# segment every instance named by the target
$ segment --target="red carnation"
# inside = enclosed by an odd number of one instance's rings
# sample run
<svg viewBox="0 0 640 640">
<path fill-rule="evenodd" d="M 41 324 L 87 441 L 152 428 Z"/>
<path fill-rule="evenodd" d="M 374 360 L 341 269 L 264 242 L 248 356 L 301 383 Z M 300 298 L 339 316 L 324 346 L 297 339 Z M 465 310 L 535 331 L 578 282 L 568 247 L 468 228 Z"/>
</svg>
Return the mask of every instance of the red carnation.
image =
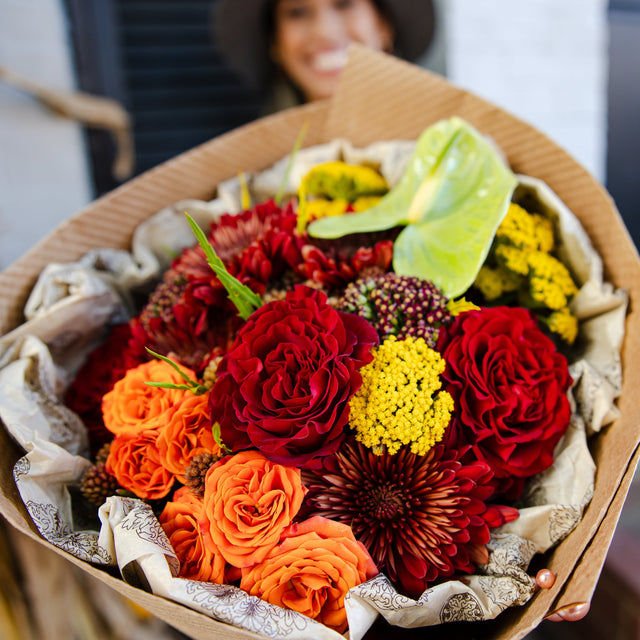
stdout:
<svg viewBox="0 0 640 640">
<path fill-rule="evenodd" d="M 448 365 L 443 375 L 446 389 L 454 398 L 456 409 L 447 437 L 449 446 L 470 446 L 469 455 L 490 465 L 497 479 L 498 490 L 513 499 L 521 493 L 525 479 L 546 469 L 553 463 L 553 449 L 568 428 L 571 412 L 566 392 L 571 384 L 566 358 L 556 350 L 553 342 L 540 330 L 530 311 L 520 308 L 496 307 L 462 314 L 440 335 L 439 348 Z"/>
<path fill-rule="evenodd" d="M 343 439 L 343 430 L 349 417 L 349 400 L 362 383 L 359 368 L 371 360 L 370 350 L 377 342 L 377 333 L 367 321 L 357 316 L 339 312 L 328 305 L 326 295 L 304 286 L 298 286 L 287 294 L 286 299 L 266 304 L 252 314 L 239 332 L 233 346 L 222 359 L 217 372 L 218 379 L 210 394 L 212 421 L 220 423 L 222 441 L 234 451 L 257 448 L 269 459 L 277 463 L 292 466 L 315 466 L 320 458 L 336 451 Z"/>
<path fill-rule="evenodd" d="M 313 244 L 305 244 L 301 250 L 303 261 L 295 270 L 299 275 L 319 284 L 328 289 L 344 288 L 348 283 L 358 278 L 365 269 L 374 267 L 381 273 L 386 272 L 390 266 L 393 254 L 393 241 L 388 239 L 382 240 L 371 246 L 371 239 L 363 240 L 358 235 L 340 239 L 329 245 L 319 240 L 313 239 Z M 362 246 L 357 242 L 362 241 Z"/>
</svg>

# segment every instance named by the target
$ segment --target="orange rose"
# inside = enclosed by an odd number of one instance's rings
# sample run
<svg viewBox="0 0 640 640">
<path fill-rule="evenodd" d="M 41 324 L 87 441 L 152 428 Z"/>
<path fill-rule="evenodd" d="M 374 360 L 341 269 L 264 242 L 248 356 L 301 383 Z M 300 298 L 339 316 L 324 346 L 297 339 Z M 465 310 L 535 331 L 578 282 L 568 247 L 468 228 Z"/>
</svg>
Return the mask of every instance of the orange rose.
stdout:
<svg viewBox="0 0 640 640">
<path fill-rule="evenodd" d="M 296 611 L 317 620 L 341 633 L 347 629 L 347 620 L 344 605 L 344 598 L 349 589 L 377 575 L 377 568 L 363 545 L 356 540 L 349 526 L 319 516 L 315 516 L 299 524 L 292 525 L 285 533 L 282 542 L 270 551 L 261 563 L 242 570 L 241 589 L 272 604 Z"/>
<path fill-rule="evenodd" d="M 225 580 L 225 572 L 226 562 L 210 539 L 204 539 L 199 522 L 202 516 L 203 501 L 191 493 L 187 487 L 182 487 L 174 493 L 172 502 L 168 502 L 158 518 L 180 562 L 180 576 L 187 579 L 223 584 Z"/>
<path fill-rule="evenodd" d="M 218 455 L 222 454 L 220 448 L 214 440 L 208 408 L 208 394 L 196 396 L 190 392 L 168 413 L 166 424 L 160 428 L 158 436 L 158 450 L 164 467 L 173 473 L 182 484 L 186 484 L 185 471 L 192 458 L 204 452 L 208 452 Z"/>
<path fill-rule="evenodd" d="M 112 442 L 106 464 L 107 471 L 116 478 L 121 486 L 143 499 L 157 499 L 165 497 L 170 491 L 175 479 L 174 475 L 163 467 L 157 448 L 158 431 L 149 429 L 141 432 L 124 432 L 117 436 Z"/>
<path fill-rule="evenodd" d="M 203 526 L 208 530 L 214 543 L 228 562 L 237 567 L 247 567 L 261 561 L 278 542 L 282 533 L 290 524 L 300 508 L 306 489 L 302 486 L 300 470 L 280 465 L 269 461 L 257 451 L 246 451 L 221 459 L 208 470 L 205 482 Z"/>
<path fill-rule="evenodd" d="M 137 432 L 149 429 L 156 429 L 166 422 L 166 413 L 190 391 L 175 389 L 168 389 L 150 386 L 145 382 L 166 382 L 176 384 L 184 384 L 184 380 L 172 366 L 162 360 L 153 360 L 128 370 L 122 379 L 116 382 L 112 390 L 104 395 L 102 402 L 103 419 L 108 430 L 117 435 L 126 431 Z M 196 378 L 195 373 L 183 367 L 183 371 L 192 379 Z"/>
</svg>

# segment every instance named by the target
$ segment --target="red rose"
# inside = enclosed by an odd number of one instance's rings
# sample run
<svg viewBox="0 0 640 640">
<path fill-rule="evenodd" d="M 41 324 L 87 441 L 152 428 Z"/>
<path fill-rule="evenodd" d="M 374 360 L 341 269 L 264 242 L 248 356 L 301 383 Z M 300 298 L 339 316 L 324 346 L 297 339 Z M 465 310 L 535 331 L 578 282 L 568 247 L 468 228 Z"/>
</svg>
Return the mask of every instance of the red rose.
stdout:
<svg viewBox="0 0 640 640">
<path fill-rule="evenodd" d="M 521 308 L 496 307 L 462 314 L 441 334 L 438 347 L 448 364 L 443 375 L 445 386 L 454 399 L 456 410 L 447 435 L 447 445 L 459 448 L 470 445 L 467 455 L 488 462 L 497 478 L 498 490 L 508 492 L 508 497 L 516 497 L 522 490 L 524 479 L 542 471 L 552 465 L 554 448 L 568 428 L 571 412 L 566 392 L 571 384 L 566 358 L 556 351 L 554 344 L 539 328 L 530 312 Z"/>
<path fill-rule="evenodd" d="M 315 466 L 321 457 L 336 451 L 343 439 L 343 430 L 349 417 L 349 400 L 362 383 L 359 368 L 371 360 L 370 349 L 377 341 L 377 333 L 367 321 L 355 315 L 339 312 L 328 305 L 326 295 L 304 286 L 299 286 L 288 292 L 285 300 L 268 303 L 253 313 L 238 334 L 233 346 L 221 361 L 217 371 L 217 380 L 210 394 L 211 421 L 220 423 L 222 441 L 234 451 L 257 448 L 271 461 L 290 466 Z"/>
</svg>

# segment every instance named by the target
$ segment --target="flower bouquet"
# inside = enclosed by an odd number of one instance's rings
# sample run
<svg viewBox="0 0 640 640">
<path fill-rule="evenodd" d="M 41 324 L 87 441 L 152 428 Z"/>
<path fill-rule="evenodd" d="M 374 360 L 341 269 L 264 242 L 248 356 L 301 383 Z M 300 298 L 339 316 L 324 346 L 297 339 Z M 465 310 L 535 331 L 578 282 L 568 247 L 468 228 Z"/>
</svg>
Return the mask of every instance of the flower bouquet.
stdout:
<svg viewBox="0 0 640 640">
<path fill-rule="evenodd" d="M 62 263 L 38 249 L 45 267 L 24 309 L 27 321 L 2 338 L 0 416 L 27 456 L 6 447 L 20 497 L 42 537 L 103 580 L 197 638 L 204 614 L 233 627 L 208 620 L 204 628 L 233 637 L 335 638 L 349 629 L 350 637 L 361 638 L 378 615 L 401 627 L 495 619 L 503 610 L 528 603 L 508 634 L 521 636 L 575 589 L 588 600 L 593 585 L 570 576 L 590 539 L 603 540 L 586 550 L 600 566 L 633 469 L 638 433 L 615 404 L 622 388 L 621 350 L 631 281 L 611 270 L 619 289 L 605 282 L 600 255 L 612 250 L 600 240 L 595 250 L 585 230 L 590 204 L 599 203 L 598 215 L 613 215 L 610 205 L 581 169 L 533 130 L 474 97 L 396 60 L 355 49 L 335 100 L 270 118 L 192 151 L 112 194 L 68 226 L 79 261 Z M 387 117 L 393 98 L 362 127 L 348 118 L 380 84 L 439 97 L 421 126 L 401 131 Z M 537 593 L 534 567 L 548 566 L 557 577 L 553 588 Z M 25 520 L 18 500 L 3 498 L 3 514 L 18 527 Z M 287 154 L 302 123 L 308 123 L 307 146 Z M 606 233 L 590 219 L 592 239 Z M 627 272 L 637 272 L 637 258 L 631 253 Z M 553 185 L 558 169 L 569 176 Z M 374 65 L 376 80 L 361 71 Z M 106 243 L 104 229 L 119 239 Z M 116 566 L 124 582 L 109 574 Z"/>
</svg>

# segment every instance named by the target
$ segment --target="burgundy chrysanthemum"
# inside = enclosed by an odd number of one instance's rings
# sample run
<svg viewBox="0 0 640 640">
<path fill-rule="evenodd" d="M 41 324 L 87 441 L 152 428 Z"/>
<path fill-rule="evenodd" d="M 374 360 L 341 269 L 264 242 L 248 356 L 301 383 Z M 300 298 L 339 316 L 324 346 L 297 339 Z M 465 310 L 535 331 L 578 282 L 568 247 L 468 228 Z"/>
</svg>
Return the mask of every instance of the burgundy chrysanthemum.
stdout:
<svg viewBox="0 0 640 640">
<path fill-rule="evenodd" d="M 203 249 L 197 244 L 184 250 L 165 274 L 140 315 L 131 322 L 132 339 L 130 347 L 134 352 L 144 355 L 145 347 L 172 358 L 197 371 L 201 371 L 213 355 L 223 355 L 241 323 L 224 287 L 208 264 Z M 281 209 L 271 200 L 235 216 L 225 214 L 212 226 L 208 240 L 231 274 L 258 293 L 263 295 L 269 280 L 279 278 L 287 270 L 291 270 L 300 262 L 299 239 L 295 234 L 296 216 L 291 204 Z"/>
<path fill-rule="evenodd" d="M 302 240 L 296 233 L 296 214 L 292 212 L 280 218 L 280 226 L 276 229 L 272 228 L 265 230 L 264 234 L 255 240 L 231 261 L 228 266 L 229 272 L 244 284 L 260 295 L 264 294 L 268 284 L 278 280 L 286 273 L 295 270 L 302 261 L 301 248 Z"/>
<path fill-rule="evenodd" d="M 389 577 L 403 592 L 417 598 L 431 582 L 460 573 L 473 573 L 476 565 L 488 561 L 486 545 L 489 539 L 489 529 L 515 519 L 519 513 L 514 508 L 486 504 L 493 491 L 490 467 L 482 462 L 460 463 L 459 452 L 437 445 L 424 456 L 416 456 L 406 446 L 396 454 L 375 455 L 371 450 L 350 439 L 336 454 L 325 459 L 323 471 L 305 472 L 303 479 L 309 490 L 302 515 L 321 515 L 350 525 L 357 539 L 365 545 L 378 567 L 387 571 Z"/>
<path fill-rule="evenodd" d="M 219 258 L 226 264 L 245 250 L 253 242 L 264 235 L 268 230 L 282 228 L 283 220 L 295 214 L 291 202 L 283 208 L 279 207 L 273 200 L 268 200 L 236 215 L 224 214 L 216 222 L 212 223 L 208 239 Z M 212 274 L 203 251 L 199 245 L 186 249 L 171 266 L 179 272 L 186 274 L 191 278 L 208 277 Z"/>
<path fill-rule="evenodd" d="M 302 260 L 300 249 L 302 241 L 295 232 L 297 219 L 291 203 L 280 209 L 271 199 L 237 215 L 224 214 L 212 227 L 208 240 L 230 273 L 261 296 L 264 292 L 268 282 L 281 276 L 285 271 L 295 268 Z M 209 306 L 227 307 L 233 313 L 233 305 L 228 303 L 226 291 L 207 263 L 205 254 L 199 244 L 184 250 L 180 257 L 174 261 L 172 268 L 186 278 L 185 297 L 186 301 L 197 300 Z"/>
<path fill-rule="evenodd" d="M 130 322 L 131 338 L 129 345 L 131 352 L 139 354 L 141 360 L 148 358 L 145 347 L 178 361 L 182 364 L 197 371 L 203 370 L 212 354 L 222 354 L 232 340 L 234 329 L 237 328 L 236 316 L 227 310 L 226 306 L 207 303 L 189 294 L 189 283 L 182 274 L 170 269 L 165 274 L 162 281 L 151 295 L 147 304 L 139 315 Z"/>
</svg>

